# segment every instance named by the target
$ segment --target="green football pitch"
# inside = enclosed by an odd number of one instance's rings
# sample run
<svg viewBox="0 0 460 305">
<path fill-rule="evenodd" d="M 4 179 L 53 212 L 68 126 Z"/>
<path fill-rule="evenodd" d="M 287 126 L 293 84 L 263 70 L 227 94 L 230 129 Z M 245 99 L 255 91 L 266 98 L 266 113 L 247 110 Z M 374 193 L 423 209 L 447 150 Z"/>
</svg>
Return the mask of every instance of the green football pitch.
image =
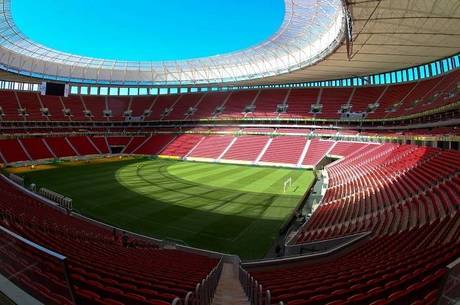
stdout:
<svg viewBox="0 0 460 305">
<path fill-rule="evenodd" d="M 277 237 L 279 230 L 292 213 L 305 193 L 311 186 L 314 180 L 313 172 L 305 170 L 177 161 L 162 159 L 133 159 L 116 162 L 83 164 L 61 163 L 50 169 L 32 171 L 23 173 L 29 181 L 63 194 L 73 199 L 74 209 L 85 215 L 130 231 L 158 238 L 174 240 L 190 246 L 239 255 L 244 259 L 263 258 Z M 283 188 L 284 183 L 291 176 L 293 185 L 284 193 Z"/>
</svg>

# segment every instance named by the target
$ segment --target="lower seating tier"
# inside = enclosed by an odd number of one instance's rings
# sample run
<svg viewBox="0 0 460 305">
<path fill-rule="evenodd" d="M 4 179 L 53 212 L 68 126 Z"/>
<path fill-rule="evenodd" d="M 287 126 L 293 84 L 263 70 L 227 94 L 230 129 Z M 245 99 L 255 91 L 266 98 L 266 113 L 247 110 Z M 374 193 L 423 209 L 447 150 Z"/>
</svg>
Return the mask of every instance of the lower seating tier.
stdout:
<svg viewBox="0 0 460 305">
<path fill-rule="evenodd" d="M 138 304 L 163 305 L 170 304 L 176 297 L 184 299 L 188 291 L 194 291 L 196 285 L 204 279 L 218 263 L 216 259 L 180 251 L 159 249 L 155 244 L 131 238 L 127 242 L 121 233 L 99 227 L 65 214 L 64 212 L 51 207 L 24 193 L 0 176 L 0 225 L 5 228 L 46 248 L 66 256 L 67 265 L 79 304 L 113 304 L 107 299 L 114 299 L 125 305 Z M 0 273 L 8 277 L 13 276 L 13 281 L 45 304 L 71 304 L 61 263 L 47 254 L 18 241 L 14 241 L 10 236 L 0 232 L 1 248 Z"/>
</svg>

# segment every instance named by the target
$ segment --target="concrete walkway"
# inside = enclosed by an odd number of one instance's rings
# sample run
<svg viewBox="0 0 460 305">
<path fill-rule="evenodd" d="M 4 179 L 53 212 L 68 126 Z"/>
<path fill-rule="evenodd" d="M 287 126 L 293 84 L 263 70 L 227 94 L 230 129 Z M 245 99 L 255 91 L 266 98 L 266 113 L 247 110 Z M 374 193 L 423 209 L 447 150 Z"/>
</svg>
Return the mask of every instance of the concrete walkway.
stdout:
<svg viewBox="0 0 460 305">
<path fill-rule="evenodd" d="M 232 264 L 225 263 L 223 267 L 222 273 L 216 290 L 212 305 L 250 305 L 250 303 L 247 299 L 247 297 L 239 281 L 237 272 Z"/>
</svg>

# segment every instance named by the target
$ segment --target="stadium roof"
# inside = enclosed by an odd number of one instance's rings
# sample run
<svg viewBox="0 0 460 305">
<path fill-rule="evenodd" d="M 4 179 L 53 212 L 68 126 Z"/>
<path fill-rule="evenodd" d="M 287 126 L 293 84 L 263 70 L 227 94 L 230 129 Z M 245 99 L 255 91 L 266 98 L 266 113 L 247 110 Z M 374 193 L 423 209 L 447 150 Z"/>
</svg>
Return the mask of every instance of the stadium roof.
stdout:
<svg viewBox="0 0 460 305">
<path fill-rule="evenodd" d="M 283 83 L 289 83 L 336 79 L 374 74 L 402 69 L 427 63 L 456 54 L 460 52 L 460 1 L 456 0 L 347 0 L 349 9 L 353 19 L 352 40 L 349 53 L 345 42 L 332 54 L 316 65 L 287 74 L 260 80 L 258 84 Z"/>
<path fill-rule="evenodd" d="M 109 60 L 78 56 L 51 49 L 28 39 L 15 24 L 11 12 L 11 0 L 0 0 L 0 62 L 6 70 L 29 76 L 57 79 L 74 82 L 87 81 L 105 82 L 115 84 L 188 85 L 211 84 L 233 82 L 256 79 L 277 75 L 315 64 L 326 56 L 342 42 L 345 33 L 346 15 L 345 9 L 341 0 L 285 0 L 285 14 L 284 21 L 280 29 L 266 41 L 256 46 L 240 51 L 198 59 L 155 62 L 142 62 Z"/>
<path fill-rule="evenodd" d="M 173 86 L 188 85 L 249 85 L 289 83 L 335 79 L 392 71 L 426 63 L 458 53 L 460 49 L 460 2 L 456 0 L 285 0 L 286 11 L 284 23 L 278 32 L 265 42 L 251 49 L 219 56 L 187 61 L 143 63 L 106 61 L 81 57 L 60 53 L 29 41 L 15 26 L 9 8 L 9 0 L 0 0 L 0 63 L 4 69 L 27 76 L 42 78 L 43 74 L 55 79 L 60 78 L 64 81 L 77 82 L 81 79 L 127 85 L 169 85 Z M 18 79 L 24 81 L 23 77 L 12 76 L 12 74 L 0 73 L 0 77 L 10 80 Z M 347 28 L 347 12 L 352 18 L 351 26 Z"/>
</svg>

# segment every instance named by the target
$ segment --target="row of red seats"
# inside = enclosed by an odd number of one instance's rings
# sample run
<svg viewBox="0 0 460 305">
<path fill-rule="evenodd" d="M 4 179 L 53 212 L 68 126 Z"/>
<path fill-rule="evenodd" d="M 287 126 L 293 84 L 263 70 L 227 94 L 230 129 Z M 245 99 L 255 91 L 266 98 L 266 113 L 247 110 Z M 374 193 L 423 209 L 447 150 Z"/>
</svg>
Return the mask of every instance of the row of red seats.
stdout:
<svg viewBox="0 0 460 305">
<path fill-rule="evenodd" d="M 48 127 L 39 126 L 11 127 L 3 127 L 3 134 L 13 135 L 11 134 L 44 134 L 46 135 L 56 133 L 80 133 L 83 131 L 99 133 L 117 133 L 122 134 L 144 132 L 150 132 L 154 133 L 163 132 L 179 133 L 187 131 L 198 133 L 210 133 L 259 134 L 288 134 L 311 135 L 319 135 L 325 137 L 331 136 L 332 137 L 348 136 L 379 137 L 384 136 L 388 137 L 421 136 L 439 136 L 460 135 L 460 130 L 457 126 L 451 127 L 439 127 L 430 129 L 392 130 L 376 130 L 370 131 L 366 130 L 362 131 L 347 129 L 322 129 L 318 128 L 314 129 L 300 128 L 270 128 L 266 127 L 254 128 L 224 127 L 197 127 L 193 128 L 177 127 L 136 127 L 132 126 L 122 127 L 115 127 L 111 126 L 104 128 L 95 127 L 93 126 L 89 127 L 82 122 L 70 123 L 73 125 L 63 126 L 61 123 L 54 125 L 57 122 L 50 122 Z"/>
<path fill-rule="evenodd" d="M 262 267 L 247 267 L 249 274 L 243 280 L 248 293 L 252 287 L 250 277 L 262 287 L 262 299 L 267 297 L 266 290 L 270 292 L 271 304 L 282 302 L 289 305 L 369 305 L 424 305 L 437 303 L 447 271 L 446 266 L 460 256 L 460 152 L 393 144 L 375 145 L 339 142 L 330 153 L 345 157 L 326 167 L 329 183 L 328 188 L 321 204 L 298 234 L 293 242 L 302 243 L 344 236 L 360 232 L 371 232 L 367 240 L 337 258 L 318 260 L 306 260 L 292 264 Z"/>
<path fill-rule="evenodd" d="M 232 136 L 210 136 L 203 139 L 191 152 L 189 156 L 192 157 L 199 158 L 218 159 L 219 157 L 226 149 L 232 142 L 235 138 Z"/>
<path fill-rule="evenodd" d="M 296 135 L 271 137 L 262 135 L 211 135 L 189 134 L 160 133 L 149 136 L 78 136 L 31 138 L 0 140 L 0 161 L 7 163 L 78 156 L 109 154 L 115 146 L 120 148 L 117 152 L 129 154 L 150 155 L 163 155 L 167 156 L 215 159 L 221 158 L 223 160 L 253 162 L 258 161 L 268 164 L 286 164 L 293 166 L 316 167 L 325 156 L 346 156 L 355 151 L 366 153 L 385 149 L 378 144 L 314 139 L 309 140 L 305 137 Z M 331 176 L 330 186 L 333 186 L 334 180 L 339 173 Z M 387 145 L 386 154 L 390 154 L 392 145 Z M 340 170 L 340 165 L 329 170 Z M 347 172 L 340 175 L 351 177 Z M 399 149 L 408 149 L 408 145 Z M 369 157 L 365 162 L 371 162 Z M 344 166 L 350 163 L 342 162 Z M 346 169 L 352 171 L 352 166 Z M 419 175 L 415 170 L 413 175 Z M 331 196 L 331 192 L 325 196 Z M 365 168 L 369 165 L 363 164 Z M 419 152 L 424 152 L 423 148 Z"/>
<path fill-rule="evenodd" d="M 316 139 L 312 139 L 309 144 L 307 152 L 305 157 L 301 164 L 305 165 L 315 167 L 323 158 L 326 153 L 330 150 L 334 148 L 335 142 L 331 141 L 324 141 Z"/>
<path fill-rule="evenodd" d="M 92 136 L 30 138 L 11 140 L 0 140 L 0 159 L 7 163 L 77 156 L 108 154 L 114 146 L 120 148 L 119 152 L 128 154 L 151 155 L 161 155 L 179 157 L 203 158 L 217 160 L 220 156 L 222 160 L 253 162 L 259 161 L 265 164 L 286 164 L 292 166 L 304 166 L 315 167 L 324 157 L 328 153 L 334 155 L 343 155 L 343 149 L 338 149 L 344 145 L 349 150 L 372 144 L 326 141 L 316 139 L 310 140 L 303 136 L 294 135 L 273 137 L 258 135 L 247 136 L 215 135 L 181 134 L 163 133 L 149 136 L 122 137 L 118 136 Z M 334 151 L 335 144 L 339 142 L 339 148 Z"/>
<path fill-rule="evenodd" d="M 20 139 L 0 140 L 0 160 L 4 163 L 12 163 L 16 162 L 56 158 L 74 156 L 93 155 L 109 153 L 109 149 L 106 143 L 104 137 L 88 137 L 82 136 L 80 137 L 62 137 L 38 138 Z M 100 140 L 104 138 L 103 142 Z"/>
<path fill-rule="evenodd" d="M 11 121 L 124 121 L 130 118 L 145 120 L 191 120 L 215 117 L 224 119 L 259 118 L 340 118 L 342 110 L 354 112 L 369 112 L 368 117 L 373 119 L 404 116 L 440 107 L 458 100 L 460 72 L 457 70 L 446 75 L 432 79 L 404 84 L 355 88 L 321 88 L 248 90 L 229 92 L 190 93 L 190 94 L 130 97 L 71 96 L 67 98 L 41 96 L 37 93 L 12 92 L 8 91 L 0 92 L 1 119 Z M 285 105 L 286 113 L 276 113 L 279 105 Z M 317 113 L 311 111 L 314 105 L 321 106 L 322 110 Z M 376 109 L 368 107 L 375 103 Z"/>
<path fill-rule="evenodd" d="M 459 215 L 455 214 L 441 221 L 437 221 L 419 228 L 380 236 L 369 241 L 337 259 L 311 263 L 307 260 L 294 266 L 282 266 L 266 268 L 248 268 L 249 273 L 265 290 L 269 290 L 271 295 L 271 304 L 277 304 L 281 301 L 289 305 L 336 305 L 367 304 L 378 305 L 396 304 L 401 305 L 418 304 L 436 304 L 442 288 L 442 284 L 447 272 L 446 266 L 460 255 L 460 224 Z"/>
<path fill-rule="evenodd" d="M 183 299 L 188 292 L 194 290 L 197 283 L 201 282 L 217 264 L 217 260 L 198 255 L 175 250 L 164 250 L 151 243 L 131 238 L 128 248 L 122 243 L 120 234 L 67 215 L 34 199 L 1 178 L 0 183 L 0 225 L 40 245 L 66 256 L 71 279 L 79 304 L 115 304 L 164 305 L 170 304 L 177 297 Z M 70 304 L 69 294 L 60 262 L 54 261 L 48 256 L 19 242 L 3 243 L 8 246 L 0 247 L 4 258 L 0 262 L 0 272 L 8 276 L 15 274 L 22 270 L 28 270 L 15 278 L 15 282 L 46 304 Z M 1 235 L 4 240 L 7 235 Z"/>
<path fill-rule="evenodd" d="M 161 134 L 148 137 L 114 137 L 94 136 L 58 137 L 32 138 L 0 140 L 0 162 L 9 163 L 59 158 L 77 156 L 98 155 L 110 153 L 112 147 L 122 147 L 122 153 L 135 154 L 157 155 L 177 138 L 171 134 Z"/>
<path fill-rule="evenodd" d="M 386 144 L 380 147 L 370 146 L 362 148 L 343 161 L 328 167 L 329 183 L 328 188 L 320 206 L 298 237 L 298 242 L 336 237 L 356 231 L 373 230 L 381 223 L 382 216 L 390 213 L 399 217 L 403 206 L 415 209 L 423 205 L 408 205 L 412 201 L 424 204 L 426 212 L 418 218 L 423 219 L 422 223 L 445 217 L 455 212 L 460 202 L 460 189 L 455 184 L 460 166 L 459 153 L 430 148 L 419 148 L 407 145 L 401 146 L 390 144 Z"/>
<path fill-rule="evenodd" d="M 253 162 L 257 160 L 258 157 L 269 140 L 269 136 L 243 136 L 238 138 L 222 158 L 223 159 L 228 160 L 249 161 Z"/>
<path fill-rule="evenodd" d="M 298 164 L 299 160 L 304 149 L 307 143 L 307 139 L 305 137 L 295 136 L 282 137 L 275 137 L 272 141 L 263 155 L 260 161 L 265 162 L 283 164 L 289 164 L 294 165 Z"/>
</svg>

